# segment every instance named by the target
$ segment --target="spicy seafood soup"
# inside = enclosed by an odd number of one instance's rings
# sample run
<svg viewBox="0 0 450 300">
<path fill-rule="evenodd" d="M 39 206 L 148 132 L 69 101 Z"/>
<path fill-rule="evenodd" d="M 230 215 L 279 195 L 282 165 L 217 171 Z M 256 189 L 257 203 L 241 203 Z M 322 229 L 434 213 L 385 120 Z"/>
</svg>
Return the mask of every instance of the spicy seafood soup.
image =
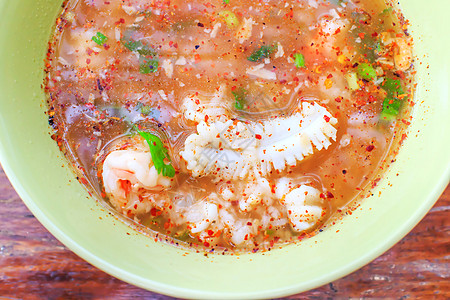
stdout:
<svg viewBox="0 0 450 300">
<path fill-rule="evenodd" d="M 412 103 L 411 44 L 403 20 L 381 1 L 286 1 L 258 1 L 251 4 L 241 1 L 148 2 L 149 1 L 69 1 L 57 24 L 57 29 L 49 51 L 49 63 L 46 90 L 49 95 L 49 119 L 55 130 L 54 136 L 79 173 L 81 181 L 96 191 L 121 214 L 185 245 L 218 249 L 263 250 L 313 234 L 332 216 L 343 208 L 380 174 L 382 164 L 392 148 L 396 132 L 408 123 L 407 106 Z"/>
</svg>

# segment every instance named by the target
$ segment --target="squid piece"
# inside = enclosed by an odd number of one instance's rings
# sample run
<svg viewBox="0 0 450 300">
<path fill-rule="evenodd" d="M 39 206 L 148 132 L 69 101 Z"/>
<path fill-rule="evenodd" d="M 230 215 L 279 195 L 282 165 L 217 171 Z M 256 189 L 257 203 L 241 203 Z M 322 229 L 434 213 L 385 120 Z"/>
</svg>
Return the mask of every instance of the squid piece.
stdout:
<svg viewBox="0 0 450 300">
<path fill-rule="evenodd" d="M 242 44 L 250 38 L 252 34 L 252 26 L 256 24 L 253 20 L 252 18 L 244 18 L 243 24 L 240 27 L 235 34 L 236 38 L 238 39 L 240 44 Z"/>
<path fill-rule="evenodd" d="M 332 126 L 337 124 L 337 120 L 323 107 L 315 103 L 301 102 L 299 106 L 300 111 L 289 117 L 281 117 L 261 122 L 247 122 L 229 119 L 228 121 L 201 121 L 197 126 L 197 133 L 192 134 L 186 139 L 184 149 L 180 154 L 187 164 L 187 169 L 196 177 L 208 175 L 215 176 L 217 181 L 245 179 L 249 174 L 259 177 L 267 175 L 274 170 L 281 171 L 290 166 L 294 166 L 306 157 L 314 153 L 314 149 L 320 150 L 328 148 L 331 144 L 331 140 L 335 141 L 337 130 Z"/>
<path fill-rule="evenodd" d="M 198 123 L 205 121 L 225 120 L 229 119 L 228 112 L 226 108 L 222 106 L 224 94 L 225 94 L 225 85 L 221 85 L 216 93 L 214 94 L 209 102 L 205 102 L 201 97 L 195 95 L 186 97 L 183 101 L 181 109 L 184 113 L 185 119 Z"/>
<path fill-rule="evenodd" d="M 263 202 L 268 202 L 272 195 L 271 188 L 270 184 L 268 180 L 264 178 L 258 178 L 248 183 L 244 190 L 242 199 L 239 202 L 239 207 L 241 211 L 246 212 L 250 211 L 253 207 Z"/>
<path fill-rule="evenodd" d="M 214 203 L 207 199 L 198 202 L 191 206 L 187 211 L 185 216 L 188 223 L 190 231 L 195 234 L 205 230 L 210 226 L 210 224 L 218 219 L 218 206 Z"/>
</svg>

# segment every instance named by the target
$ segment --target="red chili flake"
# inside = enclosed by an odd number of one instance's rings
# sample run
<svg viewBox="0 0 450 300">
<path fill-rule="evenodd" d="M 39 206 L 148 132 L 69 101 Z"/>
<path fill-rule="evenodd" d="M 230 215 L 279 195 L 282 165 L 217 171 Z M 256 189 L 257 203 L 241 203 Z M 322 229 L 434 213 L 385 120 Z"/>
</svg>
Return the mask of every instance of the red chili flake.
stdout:
<svg viewBox="0 0 450 300">
<path fill-rule="evenodd" d="M 256 134 L 255 137 L 256 139 L 261 140 L 262 138 L 262 136 L 258 134 Z"/>
<path fill-rule="evenodd" d="M 207 122 L 209 118 L 209 116 L 207 115 L 205 115 L 205 122 Z"/>
<path fill-rule="evenodd" d="M 329 191 L 327 191 L 327 193 L 326 197 L 329 198 L 334 198 L 334 195 Z"/>
<path fill-rule="evenodd" d="M 121 18 L 116 22 L 115 23 L 116 25 L 120 24 L 124 24 L 125 22 L 126 21 L 122 18 Z"/>
<path fill-rule="evenodd" d="M 408 121 L 404 119 L 400 120 L 406 125 L 409 125 L 412 124 Z"/>
<path fill-rule="evenodd" d="M 248 227 L 249 226 L 252 226 L 252 223 L 251 222 L 247 222 Z"/>
<path fill-rule="evenodd" d="M 330 121 L 330 117 L 329 117 L 325 115 L 324 114 L 324 118 L 326 122 L 329 122 Z"/>
<path fill-rule="evenodd" d="M 207 242 L 205 242 L 203 243 L 205 247 L 209 247 L 211 245 Z"/>
<path fill-rule="evenodd" d="M 195 54 L 194 59 L 195 57 L 195 62 L 197 63 L 201 61 L 201 58 L 199 54 Z"/>
<path fill-rule="evenodd" d="M 378 35 L 377 31 L 376 33 L 375 31 L 372 35 L 372 37 L 377 37 Z"/>
<path fill-rule="evenodd" d="M 158 214 L 158 210 L 157 209 L 153 207 L 154 208 L 151 208 L 150 212 L 151 216 L 157 216 Z"/>
<path fill-rule="evenodd" d="M 333 76 L 334 75 L 330 74 L 328 75 L 327 76 L 328 80 L 329 79 L 333 77 Z"/>
<path fill-rule="evenodd" d="M 336 34 L 337 34 L 341 32 L 341 29 L 339 28 L 333 33 Z"/>
<path fill-rule="evenodd" d="M 361 39 L 364 39 L 365 35 L 365 33 L 360 33 L 358 34 Z"/>
<path fill-rule="evenodd" d="M 370 152 L 375 148 L 374 145 L 370 145 L 366 147 L 366 151 Z"/>
<path fill-rule="evenodd" d="M 288 18 L 292 18 L 293 16 L 293 12 L 292 7 L 288 13 L 287 12 L 285 16 Z"/>
<path fill-rule="evenodd" d="M 210 229 L 211 230 L 207 230 L 209 231 L 207 232 L 209 236 L 213 236 L 214 235 L 214 231 Z"/>
<path fill-rule="evenodd" d="M 119 180 L 120 185 L 123 190 L 124 190 L 126 195 L 128 195 L 128 194 L 131 190 L 131 182 L 127 180 Z"/>
</svg>

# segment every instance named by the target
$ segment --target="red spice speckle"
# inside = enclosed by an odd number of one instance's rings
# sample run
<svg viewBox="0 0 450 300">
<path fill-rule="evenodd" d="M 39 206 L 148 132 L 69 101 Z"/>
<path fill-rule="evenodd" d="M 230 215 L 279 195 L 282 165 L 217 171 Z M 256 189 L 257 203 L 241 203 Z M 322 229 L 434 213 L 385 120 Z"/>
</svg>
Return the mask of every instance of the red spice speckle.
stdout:
<svg viewBox="0 0 450 300">
<path fill-rule="evenodd" d="M 369 145 L 366 147 L 366 151 L 370 152 L 376 147 L 373 145 Z"/>
</svg>

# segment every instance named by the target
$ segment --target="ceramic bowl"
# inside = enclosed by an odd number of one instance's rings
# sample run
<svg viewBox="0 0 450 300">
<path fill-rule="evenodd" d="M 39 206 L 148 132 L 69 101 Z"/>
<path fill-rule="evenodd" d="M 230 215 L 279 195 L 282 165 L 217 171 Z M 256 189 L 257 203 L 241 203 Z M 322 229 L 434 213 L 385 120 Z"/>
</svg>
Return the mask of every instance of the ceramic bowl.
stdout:
<svg viewBox="0 0 450 300">
<path fill-rule="evenodd" d="M 407 234 L 431 207 L 449 182 L 450 150 L 450 107 L 449 102 L 450 40 L 448 36 L 450 2 L 443 0 L 408 0 L 401 3 L 404 14 L 411 22 L 410 30 L 415 40 L 415 54 L 418 58 L 416 100 L 409 134 L 394 163 L 374 192 L 374 196 L 366 199 L 352 215 L 314 237 L 293 245 L 265 253 L 230 256 L 207 255 L 185 251 L 151 239 L 134 231 L 108 214 L 106 210 L 94 200 L 78 182 L 54 141 L 50 138 L 48 124 L 45 114 L 45 96 L 41 88 L 45 53 L 53 24 L 62 4 L 61 0 L 0 0 L 0 157 L 4 170 L 26 205 L 46 228 L 59 240 L 77 254 L 95 266 L 120 279 L 143 288 L 170 295 L 188 298 L 259 298 L 278 297 L 311 289 L 346 275 L 376 258 Z"/>
</svg>

